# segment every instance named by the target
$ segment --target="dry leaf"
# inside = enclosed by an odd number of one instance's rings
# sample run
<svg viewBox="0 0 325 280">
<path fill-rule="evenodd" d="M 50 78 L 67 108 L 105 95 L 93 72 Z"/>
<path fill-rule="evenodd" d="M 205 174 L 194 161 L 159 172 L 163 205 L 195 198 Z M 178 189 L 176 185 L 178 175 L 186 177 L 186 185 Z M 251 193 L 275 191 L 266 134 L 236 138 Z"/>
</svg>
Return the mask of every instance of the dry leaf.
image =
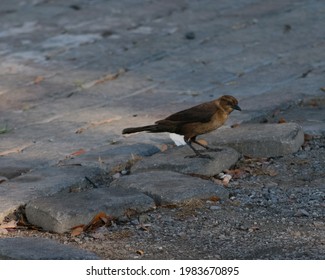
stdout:
<svg viewBox="0 0 325 280">
<path fill-rule="evenodd" d="M 104 212 L 99 212 L 99 213 L 95 215 L 91 221 L 84 227 L 84 231 L 88 231 L 93 230 L 97 228 L 101 227 L 105 225 L 111 225 L 111 223 L 113 219 L 113 217 L 108 215 Z"/>
<path fill-rule="evenodd" d="M 81 149 L 77 150 L 77 151 L 70 154 L 69 157 L 78 156 L 86 153 L 87 152 L 83 149 Z"/>
<path fill-rule="evenodd" d="M 70 236 L 77 236 L 84 232 L 84 225 L 78 225 L 80 226 L 73 227 L 70 234 L 72 235 Z"/>
<path fill-rule="evenodd" d="M 227 172 L 225 173 L 231 175 L 234 179 L 238 179 L 244 177 L 246 173 L 246 170 L 242 169 L 237 168 L 239 169 L 228 170 L 224 171 Z"/>
<path fill-rule="evenodd" d="M 39 76 L 35 77 L 35 78 L 33 82 L 34 84 L 38 84 L 44 80 L 45 78 L 42 76 Z"/>
<path fill-rule="evenodd" d="M 216 196 L 212 196 L 207 199 L 210 201 L 211 201 L 215 202 L 220 201 L 220 197 Z"/>
<path fill-rule="evenodd" d="M 229 183 L 232 177 L 231 175 L 227 174 L 222 178 L 222 182 L 224 186 L 228 186 Z"/>
<path fill-rule="evenodd" d="M 284 118 L 280 118 L 278 122 L 279 124 L 286 123 L 286 120 Z"/>
<path fill-rule="evenodd" d="M 203 207 L 204 203 L 205 202 L 201 199 L 193 198 L 188 200 L 187 200 L 181 203 L 182 204 L 178 205 L 184 209 L 194 209 Z"/>
<path fill-rule="evenodd" d="M 105 225 L 110 225 L 113 218 L 105 213 L 103 212 L 99 212 L 99 213 L 95 215 L 91 221 L 86 225 L 80 225 L 76 226 L 71 229 L 71 236 L 77 236 L 84 232 L 89 231 L 96 229 Z"/>
<path fill-rule="evenodd" d="M 136 253 L 141 256 L 145 255 L 144 254 L 144 251 L 142 250 L 137 250 Z"/>
<path fill-rule="evenodd" d="M 304 139 L 305 143 L 307 141 L 309 141 L 313 139 L 313 135 L 308 134 L 304 134 Z"/>
<path fill-rule="evenodd" d="M 10 229 L 17 228 L 17 221 L 13 220 L 10 221 L 6 223 L 2 223 L 0 226 L 0 229 Z"/>
</svg>

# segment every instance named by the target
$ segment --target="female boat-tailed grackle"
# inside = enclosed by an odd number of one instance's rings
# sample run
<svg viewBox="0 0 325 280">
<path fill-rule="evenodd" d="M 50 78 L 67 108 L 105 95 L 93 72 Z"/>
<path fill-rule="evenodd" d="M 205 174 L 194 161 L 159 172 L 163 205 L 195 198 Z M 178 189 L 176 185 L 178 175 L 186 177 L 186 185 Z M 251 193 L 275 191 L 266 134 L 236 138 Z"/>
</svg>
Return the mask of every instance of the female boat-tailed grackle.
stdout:
<svg viewBox="0 0 325 280">
<path fill-rule="evenodd" d="M 144 131 L 153 133 L 166 132 L 175 133 L 184 136 L 184 140 L 195 153 L 194 157 L 203 157 L 210 158 L 210 156 L 202 154 L 196 149 L 193 147 L 192 143 L 195 143 L 205 148 L 205 149 L 213 151 L 211 148 L 196 141 L 196 136 L 203 134 L 208 133 L 222 126 L 226 121 L 229 115 L 234 109 L 241 111 L 241 109 L 238 105 L 238 101 L 235 97 L 228 95 L 224 95 L 217 99 L 204 103 L 198 105 L 171 115 L 164 119 L 156 121 L 155 124 L 139 127 L 125 128 L 122 132 L 123 134 L 127 134 Z"/>
</svg>

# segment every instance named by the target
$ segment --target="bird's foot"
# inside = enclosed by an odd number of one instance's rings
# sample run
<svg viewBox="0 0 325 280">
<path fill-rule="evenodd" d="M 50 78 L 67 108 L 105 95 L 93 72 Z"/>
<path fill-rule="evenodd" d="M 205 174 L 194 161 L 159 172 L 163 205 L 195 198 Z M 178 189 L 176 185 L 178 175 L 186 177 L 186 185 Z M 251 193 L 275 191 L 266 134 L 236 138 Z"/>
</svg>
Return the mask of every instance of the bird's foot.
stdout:
<svg viewBox="0 0 325 280">
<path fill-rule="evenodd" d="M 199 154 L 185 156 L 185 158 L 200 158 L 213 159 L 213 157 L 209 156 L 211 155 L 205 154 L 197 153 Z"/>
<path fill-rule="evenodd" d="M 224 149 L 218 148 L 214 148 L 206 147 L 206 151 L 217 152 L 219 152 L 223 150 Z"/>
</svg>

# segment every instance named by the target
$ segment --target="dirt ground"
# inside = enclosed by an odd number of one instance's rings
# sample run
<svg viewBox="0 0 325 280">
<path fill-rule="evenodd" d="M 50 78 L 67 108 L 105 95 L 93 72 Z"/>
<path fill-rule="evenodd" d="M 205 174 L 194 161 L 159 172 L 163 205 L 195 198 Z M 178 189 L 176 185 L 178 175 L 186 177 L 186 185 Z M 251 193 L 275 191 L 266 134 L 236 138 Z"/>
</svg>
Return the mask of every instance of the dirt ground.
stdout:
<svg viewBox="0 0 325 280">
<path fill-rule="evenodd" d="M 242 158 L 232 170 L 227 171 L 233 176 L 227 187 L 231 193 L 228 201 L 222 201 L 212 198 L 206 201 L 191 201 L 181 206 L 158 208 L 151 212 L 133 216 L 128 220 L 115 221 L 112 225 L 100 227 L 92 231 L 84 232 L 79 235 L 46 233 L 41 231 L 21 228 L 9 232 L 6 236 L 35 236 L 54 239 L 66 244 L 70 244 L 94 252 L 104 259 L 325 259 L 325 179 L 324 175 L 325 165 L 325 137 L 308 137 L 305 145 L 295 154 L 277 158 L 261 159 Z"/>
</svg>

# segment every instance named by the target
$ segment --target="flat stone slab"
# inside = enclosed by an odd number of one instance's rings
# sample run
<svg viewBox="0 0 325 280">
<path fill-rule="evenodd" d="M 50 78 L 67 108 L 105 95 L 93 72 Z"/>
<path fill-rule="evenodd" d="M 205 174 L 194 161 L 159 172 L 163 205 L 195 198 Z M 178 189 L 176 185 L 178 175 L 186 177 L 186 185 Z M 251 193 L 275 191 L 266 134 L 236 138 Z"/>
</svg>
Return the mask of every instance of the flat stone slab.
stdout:
<svg viewBox="0 0 325 280">
<path fill-rule="evenodd" d="M 45 230 L 60 233 L 69 231 L 72 227 L 84 224 L 88 224 L 94 216 L 100 212 L 104 212 L 108 215 L 115 217 L 123 216 L 127 210 L 132 209 L 139 213 L 153 209 L 155 206 L 153 199 L 144 194 L 134 190 L 129 190 L 122 188 L 117 189 L 105 188 L 100 188 L 77 192 L 72 192 L 68 193 L 64 192 L 48 197 L 42 197 L 29 202 L 26 206 L 26 216 L 29 222 L 33 224 L 41 227 Z"/>
<path fill-rule="evenodd" d="M 213 136 L 212 144 L 225 145 L 232 147 L 244 155 L 254 157 L 271 157 L 282 156 L 293 153 L 298 151 L 301 146 L 304 142 L 304 133 L 300 125 L 293 123 L 284 123 L 280 124 L 243 124 L 234 128 L 226 128 L 216 131 Z"/>
<path fill-rule="evenodd" d="M 197 174 L 209 176 L 215 175 L 226 169 L 228 169 L 238 161 L 240 154 L 232 148 L 226 147 L 222 148 L 222 150 L 218 152 L 203 151 L 203 153 L 208 153 L 213 159 L 201 158 L 187 158 L 186 156 L 194 155 L 193 151 L 187 146 L 178 147 L 169 149 L 164 152 L 156 154 L 150 157 L 137 162 L 131 169 L 132 173 L 142 172 L 156 170 L 164 170 L 173 171 L 186 174 Z"/>
<path fill-rule="evenodd" d="M 325 98 L 324 94 L 317 97 L 312 98 L 308 98 L 302 101 L 302 103 L 297 106 L 293 106 L 283 112 L 281 112 L 280 116 L 289 122 L 293 122 L 297 123 L 302 126 L 304 132 L 308 134 L 317 135 L 325 135 Z M 274 120 L 276 117 L 280 117 L 275 115 Z"/>
<path fill-rule="evenodd" d="M 92 167 L 105 166 L 105 169 L 109 171 L 117 165 L 124 162 L 124 163 L 131 159 L 135 156 L 146 157 L 150 156 L 156 153 L 160 152 L 160 149 L 154 145 L 145 143 L 138 143 L 134 144 L 130 144 L 116 147 L 112 148 L 107 148 L 107 146 L 101 147 L 87 152 L 77 157 L 66 160 L 65 163 L 71 165 L 77 165 L 88 166 Z"/>
<path fill-rule="evenodd" d="M 93 253 L 80 249 L 74 247 L 70 245 L 64 245 L 53 240 L 46 239 L 40 238 L 19 237 L 17 238 L 0 238 L 0 260 L 67 260 L 96 260 L 100 258 Z"/>
<path fill-rule="evenodd" d="M 94 178 L 102 175 L 104 171 L 98 168 L 85 167 L 81 166 L 57 166 L 53 167 L 46 167 L 35 170 L 8 181 L 1 184 L 0 193 L 0 221 L 2 221 L 6 216 L 31 200 L 36 198 L 55 194 L 74 185 L 84 184 L 85 180 L 85 177 Z"/>
<path fill-rule="evenodd" d="M 134 189 L 146 194 L 154 199 L 157 205 L 174 205 L 193 199 L 207 199 L 216 196 L 222 199 L 226 199 L 230 196 L 228 190 L 221 186 L 217 185 L 211 181 L 170 171 L 150 171 L 143 173 L 139 173 L 127 176 L 124 176 L 112 182 L 111 187 L 115 189 L 121 188 Z"/>
</svg>

